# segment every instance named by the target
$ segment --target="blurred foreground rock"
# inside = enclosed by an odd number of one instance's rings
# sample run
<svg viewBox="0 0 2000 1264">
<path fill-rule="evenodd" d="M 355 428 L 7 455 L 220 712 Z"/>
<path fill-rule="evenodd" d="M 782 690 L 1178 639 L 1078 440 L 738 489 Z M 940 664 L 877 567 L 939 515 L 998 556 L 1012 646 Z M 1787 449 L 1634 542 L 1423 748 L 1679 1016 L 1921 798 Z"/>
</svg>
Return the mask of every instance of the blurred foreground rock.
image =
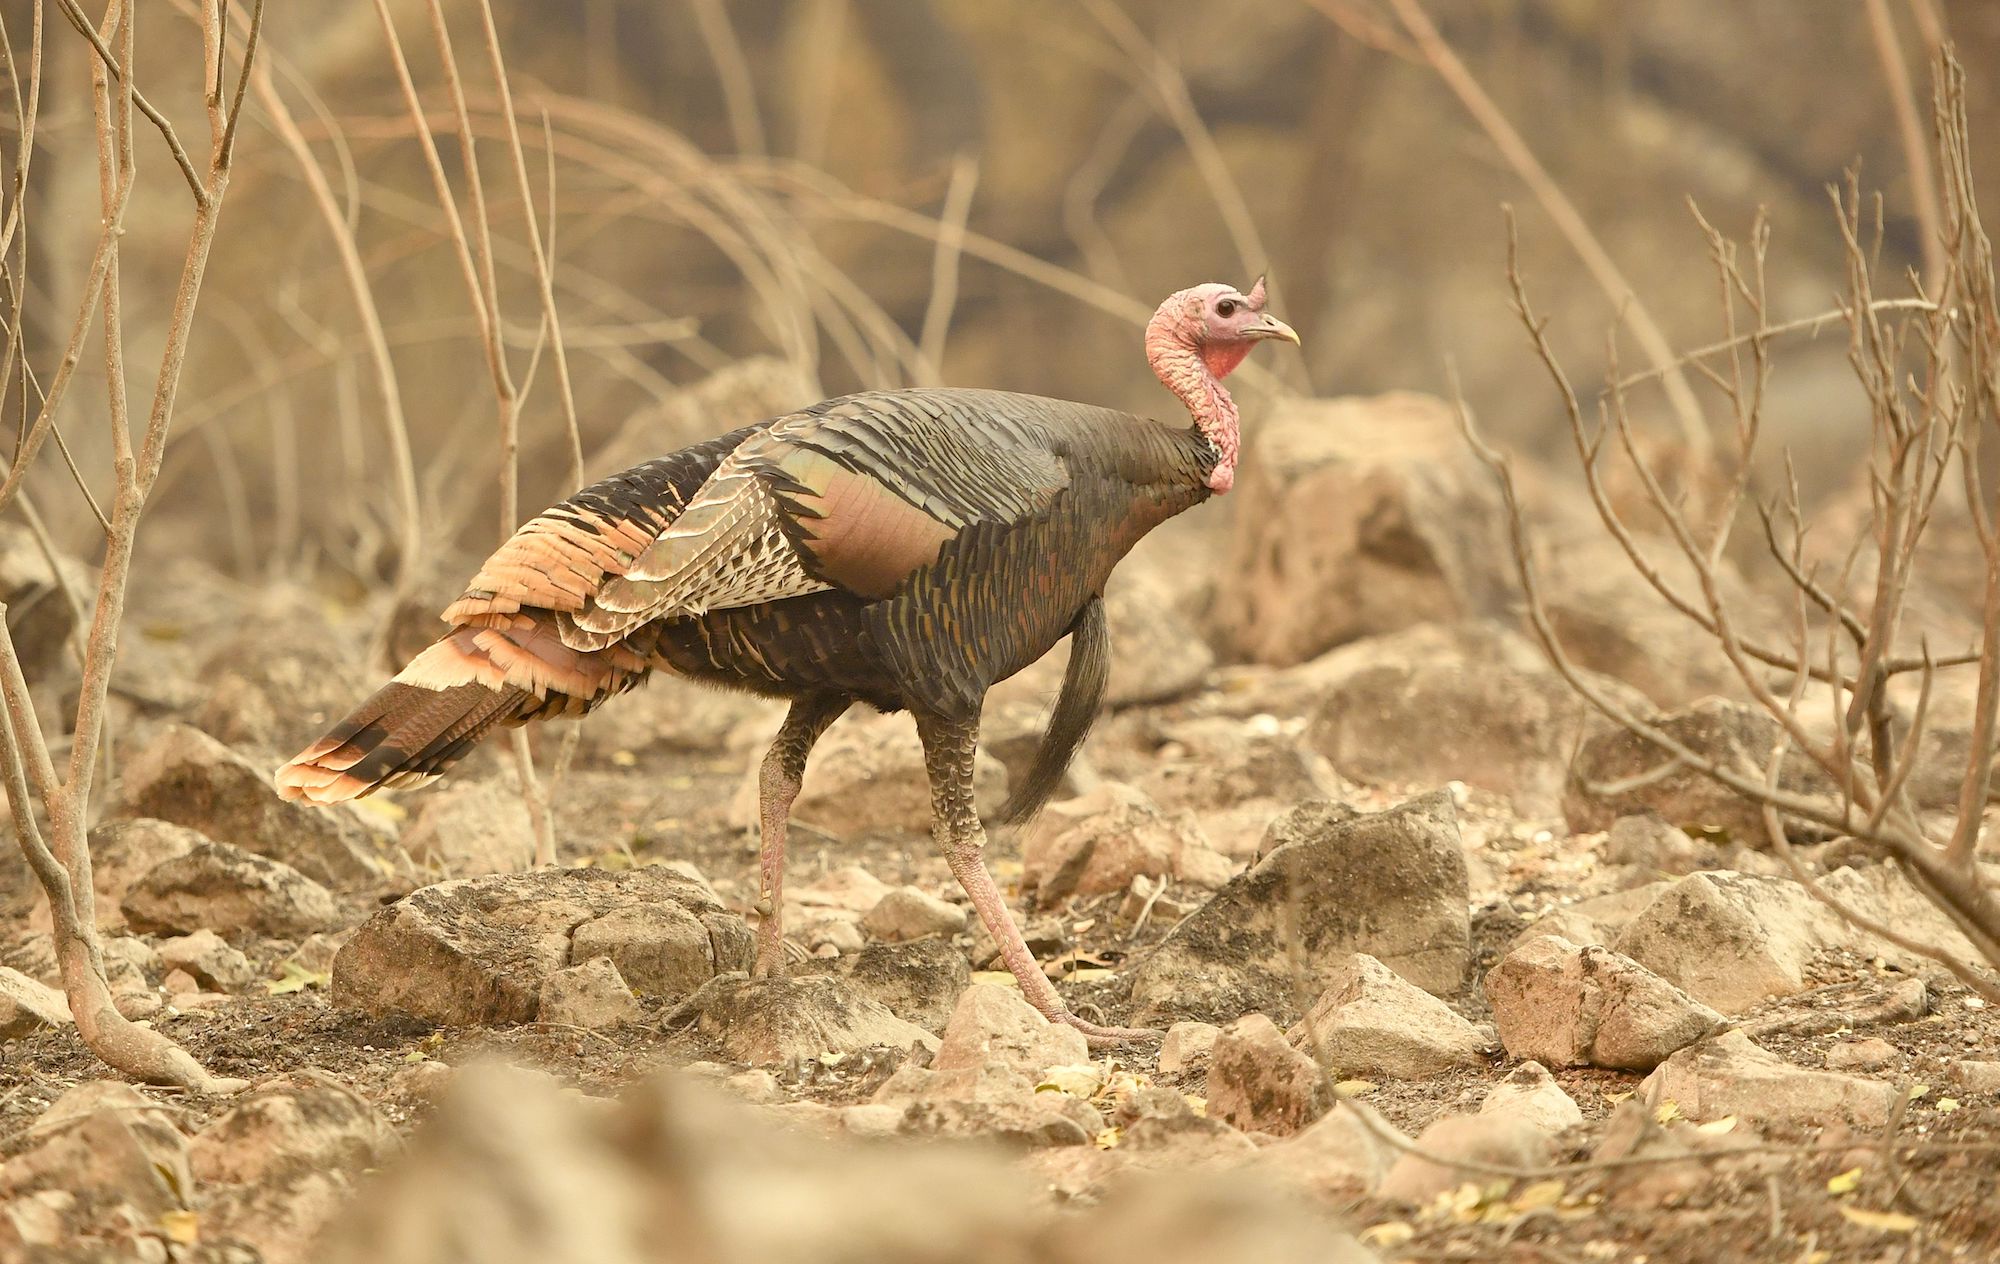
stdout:
<svg viewBox="0 0 2000 1264">
<path fill-rule="evenodd" d="M 1318 994 L 1352 953 L 1367 953 L 1427 992 L 1449 995 L 1459 990 L 1469 963 L 1468 885 L 1455 810 L 1450 795 L 1440 790 L 1381 813 L 1361 816 L 1332 803 L 1304 803 L 1272 825 L 1263 859 L 1182 922 L 1131 971 L 1138 1020 L 1149 1023 L 1184 1017 L 1225 1022 L 1252 1010 L 1295 1018 L 1297 993 Z M 1306 978 L 1294 980 L 1290 936 L 1294 935 Z"/>
<path fill-rule="evenodd" d="M 1255 508 L 1236 517 L 1229 563 L 1220 572 L 1210 629 L 1227 657 L 1282 666 L 1303 661 L 1339 644 L 1421 623 L 1496 613 L 1506 605 L 1505 526 L 1492 478 L 1466 447 L 1449 406 L 1433 397 L 1399 393 L 1367 398 L 1289 401 L 1268 415 L 1247 442 L 1237 489 L 1238 502 Z"/>
<path fill-rule="evenodd" d="M 1271 1264 L 1362 1264 L 1374 1258 L 1318 1207 L 1276 1197 L 1246 1175 L 1136 1174 L 1097 1205 L 1059 1214 L 1040 1198 L 1028 1174 L 984 1149 L 829 1139 L 777 1126 L 678 1077 L 650 1079 L 611 1103 L 583 1103 L 528 1072 L 474 1066 L 457 1076 L 432 1120 L 332 1226 L 317 1258 L 328 1264 L 430 1264 L 450 1257 L 499 1264 L 590 1261 L 594 1264 L 651 1264 L 721 1260 L 910 1264 L 930 1262 L 1092 1264 L 1123 1258 L 1176 1264 L 1253 1258 Z"/>
<path fill-rule="evenodd" d="M 605 955 L 634 990 L 678 1000 L 718 974 L 748 969 L 752 953 L 751 934 L 741 918 L 726 911 L 702 885 L 658 866 L 613 874 L 599 869 L 560 869 L 452 880 L 421 889 L 380 912 L 355 931 L 333 962 L 333 1002 L 379 1014 L 398 1013 L 445 1025 L 533 1021 L 538 1015 L 544 981 L 569 965 Z"/>
</svg>

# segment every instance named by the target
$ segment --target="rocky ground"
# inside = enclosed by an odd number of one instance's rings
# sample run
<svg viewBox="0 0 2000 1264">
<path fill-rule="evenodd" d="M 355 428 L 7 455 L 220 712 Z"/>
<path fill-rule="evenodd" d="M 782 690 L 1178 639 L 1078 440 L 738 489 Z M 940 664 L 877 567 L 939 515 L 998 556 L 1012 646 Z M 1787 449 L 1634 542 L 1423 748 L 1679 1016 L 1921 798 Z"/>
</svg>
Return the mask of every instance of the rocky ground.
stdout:
<svg viewBox="0 0 2000 1264">
<path fill-rule="evenodd" d="M 1852 931 L 1762 852 L 1748 806 L 1648 763 L 1590 717 L 1496 610 L 1474 484 L 1350 454 L 1287 466 L 1298 513 L 1327 518 L 1282 557 L 1243 523 L 1215 587 L 1262 584 L 1260 619 L 1149 554 L 1113 592 L 1114 700 L 1063 795 L 1030 829 L 994 838 L 990 857 L 1045 968 L 1084 1015 L 1163 1028 L 1163 1043 L 1097 1054 L 1026 1007 L 930 845 L 918 752 L 906 719 L 851 715 L 824 740 L 799 801 L 784 918 L 798 961 L 788 981 L 746 981 L 756 884 L 749 778 L 777 716 L 770 704 L 661 681 L 586 722 L 558 798 L 562 868 L 528 871 L 529 823 L 501 753 L 481 752 L 434 790 L 318 813 L 277 800 L 267 770 L 366 689 L 376 670 L 359 649 L 382 612 L 331 593 L 242 587 L 186 562 L 148 576 L 118 693 L 115 788 L 92 838 L 98 915 L 117 1001 L 252 1090 L 216 1100 L 114 1083 L 67 1023 L 41 908 L 18 865 L 0 866 L 11 929 L 0 949 L 0 1258 L 295 1261 L 775 1259 L 1820 1260 L 1990 1258 L 2000 1247 L 2000 1019 L 1943 968 Z M 1559 592 L 1597 670 L 1705 748 L 1755 747 L 1765 729 L 1583 563 Z M 1827 888 L 1922 938 L 1966 950 L 1893 869 L 1847 839 L 1800 848 Z M 1043 663 L 993 696 L 981 793 L 996 801 L 1027 756 L 1060 663 Z M 35 687 L 60 700 L 64 659 L 43 654 Z"/>
</svg>

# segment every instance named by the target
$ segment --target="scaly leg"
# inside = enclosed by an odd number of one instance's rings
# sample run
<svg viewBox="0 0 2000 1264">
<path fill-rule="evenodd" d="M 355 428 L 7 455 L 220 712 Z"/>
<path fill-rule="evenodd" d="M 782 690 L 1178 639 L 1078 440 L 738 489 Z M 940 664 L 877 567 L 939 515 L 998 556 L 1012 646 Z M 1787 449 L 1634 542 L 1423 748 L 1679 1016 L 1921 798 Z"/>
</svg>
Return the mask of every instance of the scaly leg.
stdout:
<svg viewBox="0 0 2000 1264">
<path fill-rule="evenodd" d="M 1130 1028 L 1108 1028 L 1086 1022 L 1070 1012 L 1028 948 L 985 863 L 983 853 L 986 837 L 974 803 L 973 778 L 977 723 L 916 714 L 917 727 L 924 746 L 934 810 L 933 833 L 949 865 L 999 947 L 1006 964 L 1019 983 L 1026 999 L 1051 1021 L 1064 1023 L 1081 1031 L 1094 1047 L 1159 1037 L 1159 1031 Z"/>
<path fill-rule="evenodd" d="M 786 971 L 783 937 L 782 888 L 790 810 L 799 790 L 809 751 L 828 726 L 852 704 L 849 698 L 835 694 L 814 694 L 795 700 L 762 763 L 759 784 L 760 868 L 760 895 L 756 907 L 759 917 L 754 977 L 782 977 Z"/>
</svg>

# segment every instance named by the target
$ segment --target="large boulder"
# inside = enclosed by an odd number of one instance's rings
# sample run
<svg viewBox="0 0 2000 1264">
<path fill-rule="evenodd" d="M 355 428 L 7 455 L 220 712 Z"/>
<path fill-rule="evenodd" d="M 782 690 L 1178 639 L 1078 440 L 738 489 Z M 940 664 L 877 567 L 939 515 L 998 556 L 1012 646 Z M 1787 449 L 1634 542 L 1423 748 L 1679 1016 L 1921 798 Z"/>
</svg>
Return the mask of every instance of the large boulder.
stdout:
<svg viewBox="0 0 2000 1264">
<path fill-rule="evenodd" d="M 288 864 L 313 880 L 331 888 L 379 889 L 392 869 L 384 850 L 358 817 L 345 810 L 317 808 L 279 798 L 267 775 L 239 754 L 197 729 L 173 723 L 124 767 L 121 786 L 122 815 L 154 818 L 185 826 L 214 839 Z"/>
<path fill-rule="evenodd" d="M 1132 970 L 1132 997 L 1144 1022 L 1187 1017 L 1225 1022 L 1253 1009 L 1295 1019 L 1298 989 L 1314 995 L 1329 986 L 1352 953 L 1366 953 L 1427 992 L 1449 995 L 1460 987 L 1469 963 L 1468 879 L 1452 797 L 1439 790 L 1378 814 L 1358 815 L 1327 801 L 1302 804 L 1271 826 L 1264 858 L 1182 922 Z M 1292 936 L 1306 977 L 1294 979 Z"/>
<path fill-rule="evenodd" d="M 1398 393 L 1369 398 L 1288 401 L 1268 415 L 1247 442 L 1236 493 L 1238 504 L 1256 508 L 1236 515 L 1229 562 L 1221 570 L 1209 623 L 1214 639 L 1229 657 L 1278 665 L 1302 662 L 1338 644 L 1423 623 L 1494 613 L 1504 609 L 1509 589 L 1503 555 L 1506 527 L 1493 481 L 1464 444 L 1449 405 L 1432 397 Z"/>
<path fill-rule="evenodd" d="M 564 869 L 451 880 L 418 890 L 381 911 L 356 930 L 334 959 L 331 988 L 333 1003 L 374 1013 L 401 1013 L 444 1025 L 533 1021 L 539 1013 L 543 982 L 558 971 L 600 955 L 609 957 L 632 987 L 677 998 L 718 974 L 748 969 L 753 947 L 748 927 L 699 884 L 661 867 L 646 867 L 616 874 L 596 869 Z"/>
<path fill-rule="evenodd" d="M 1536 817 L 1560 813 L 1570 756 L 1585 735 L 1606 723 L 1549 665 L 1539 646 L 1497 621 L 1479 620 L 1443 625 L 1427 625 L 1346 645 L 1305 667 L 1319 696 L 1306 740 L 1343 775 L 1365 783 L 1434 784 L 1456 779 L 1510 798 L 1518 811 Z M 1641 711 L 1648 709 L 1643 697 L 1612 680 L 1597 683 Z"/>
<path fill-rule="evenodd" d="M 142 933 L 186 934 L 207 928 L 226 938 L 263 937 L 297 939 L 338 926 L 341 918 L 333 897 L 327 889 L 290 866 L 228 844 L 206 841 L 189 851 L 154 866 L 125 891 L 122 903 L 125 918 L 133 929 Z"/>
<path fill-rule="evenodd" d="M 1620 817 L 1650 811 L 1674 825 L 1757 847 L 1768 846 L 1762 805 L 1683 763 L 1674 754 L 1620 727 L 1599 732 L 1577 748 L 1562 809 L 1573 832 L 1605 831 Z M 1722 766 L 1738 770 L 1759 781 L 1782 734 L 1777 720 L 1755 707 L 1708 697 L 1679 712 L 1655 715 L 1638 714 L 1688 748 Z M 1803 753 L 1790 748 L 1780 769 L 1779 787 L 1786 792 L 1820 798 L 1830 812 L 1838 812 L 1838 792 L 1831 779 Z"/>
</svg>

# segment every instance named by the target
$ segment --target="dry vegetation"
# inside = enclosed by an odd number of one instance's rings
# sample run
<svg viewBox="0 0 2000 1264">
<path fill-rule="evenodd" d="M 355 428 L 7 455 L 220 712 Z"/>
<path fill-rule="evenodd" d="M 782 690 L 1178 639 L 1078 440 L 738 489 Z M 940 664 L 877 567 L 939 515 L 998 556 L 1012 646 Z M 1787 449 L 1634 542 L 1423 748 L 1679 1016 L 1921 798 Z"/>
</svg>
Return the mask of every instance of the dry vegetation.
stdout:
<svg viewBox="0 0 2000 1264">
<path fill-rule="evenodd" d="M 1510 58 L 1468 54 L 1456 5 L 1322 0 L 1215 48 L 1259 50 L 1234 78 L 1150 6 L 1096 0 L 1046 15 L 1014 94 L 983 101 L 1012 130 L 985 150 L 924 129 L 953 97 L 913 72 L 910 29 L 1016 49 L 978 13 L 918 2 L 785 6 L 696 0 L 669 17 L 583 0 L 566 26 L 524 6 L 381 0 L 356 15 L 267 14 L 262 3 L 0 5 L 8 183 L 0 223 L 0 413 L 19 420 L 0 490 L 0 769 L 23 864 L 0 863 L 0 1259 L 445 1259 L 1983 1259 L 1998 1247 L 2000 920 L 1989 826 L 2000 713 L 2000 308 L 1973 160 L 1990 74 L 1927 0 L 1871 0 L 1850 41 L 1880 81 L 1894 197 L 1854 170 L 1831 186 L 1830 234 L 1732 195 L 1635 267 L 1629 201 L 1578 187 L 1528 119 Z M 767 704 L 660 682 L 588 720 L 476 756 L 439 789 L 318 815 L 278 802 L 263 775 L 409 651 L 497 528 L 592 475 L 840 390 L 953 380 L 1160 406 L 1128 345 L 1155 288 L 1275 261 L 1322 387 L 1372 353 L 1370 388 L 1441 383 L 1432 362 L 1464 360 L 1463 397 L 1315 398 L 1302 380 L 1245 370 L 1253 433 L 1238 493 L 1135 554 L 1112 591 L 1112 706 L 1053 808 L 994 850 L 1036 952 L 1086 1017 L 1174 1026 L 1166 1045 L 1097 1057 L 1023 1013 L 925 836 L 928 807 L 907 720 L 851 716 L 832 732 L 799 803 L 787 921 L 805 983 L 786 997 L 730 990 L 756 915 L 749 775 L 777 717 Z M 1536 205 L 1474 281 L 1331 282 L 1342 223 L 1316 191 L 1397 163 L 1345 124 L 1375 85 Z M 1025 768 L 1060 661 L 995 691 L 982 795 Z M 1047 140 L 1061 183 L 1008 147 L 1072 61 L 1090 73 L 1089 127 Z M 1461 284 L 1488 295 L 1477 338 L 1428 345 L 1378 306 L 1457 308 Z M 1630 28 L 1603 19 L 1606 99 L 1635 91 Z M 1578 40 L 1563 6 L 1526 5 L 1521 40 Z M 1298 230 L 1280 227 L 1273 170 L 1302 168 Z M 1327 81 L 1271 127 L 1243 121 L 1300 80 Z M 1143 258 L 1169 218 L 1189 222 L 1186 257 Z M 1398 234 L 1478 235 L 1412 207 Z M 929 159 L 901 170 L 882 155 L 888 131 Z M 1565 366 L 1601 365 L 1594 396 Z"/>
</svg>

